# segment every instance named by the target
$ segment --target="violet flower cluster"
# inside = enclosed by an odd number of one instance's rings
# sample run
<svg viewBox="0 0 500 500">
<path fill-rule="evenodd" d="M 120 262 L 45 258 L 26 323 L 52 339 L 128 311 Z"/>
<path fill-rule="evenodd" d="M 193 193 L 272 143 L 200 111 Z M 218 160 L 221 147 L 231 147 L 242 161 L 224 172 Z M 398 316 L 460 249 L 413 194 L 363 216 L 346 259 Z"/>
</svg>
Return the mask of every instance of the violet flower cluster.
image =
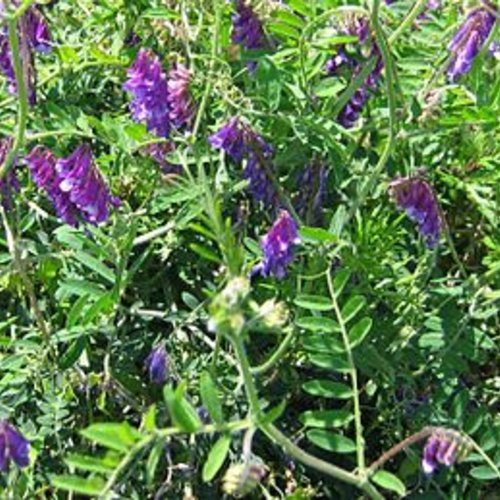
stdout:
<svg viewBox="0 0 500 500">
<path fill-rule="evenodd" d="M 34 6 L 30 6 L 18 21 L 19 52 L 23 63 L 25 82 L 27 89 L 29 104 L 34 105 L 36 101 L 35 81 L 32 52 L 34 50 L 43 53 L 50 51 L 52 43 L 48 25 L 44 17 L 38 9 Z M 17 92 L 17 86 L 8 36 L 8 28 L 4 25 L 0 30 L 0 70 L 9 82 L 9 91 L 14 94 Z M 4 6 L 2 1 L 0 1 L 0 13 L 4 13 Z M 13 3 L 18 6 L 18 1 Z"/>
<path fill-rule="evenodd" d="M 171 69 L 167 78 L 162 68 L 159 57 L 152 51 L 148 49 L 140 49 L 135 61 L 129 69 L 127 74 L 128 78 L 122 88 L 132 94 L 132 100 L 130 104 L 130 110 L 135 121 L 145 123 L 148 131 L 159 137 L 168 138 L 172 128 L 179 129 L 188 125 L 192 119 L 195 109 L 189 89 L 191 75 L 188 69 L 182 64 L 178 63 Z M 172 144 L 166 142 L 166 146 L 154 145 L 150 148 L 144 148 L 143 154 L 151 153 L 150 157 L 160 165 L 165 173 L 180 173 L 180 167 L 169 163 L 164 155 L 172 150 Z"/>
<path fill-rule="evenodd" d="M 301 218 L 312 224 L 320 224 L 321 220 L 321 211 L 326 195 L 326 185 L 328 172 L 324 165 L 312 164 L 302 170 L 299 175 L 297 180 L 297 184 L 299 191 L 295 203 L 296 209 Z"/>
<path fill-rule="evenodd" d="M 370 37 L 369 28 L 369 22 L 366 17 L 354 15 L 349 15 L 346 19 L 341 31 L 343 35 L 357 36 L 360 49 L 354 54 L 349 53 L 349 44 L 344 44 L 339 47 L 337 54 L 328 60 L 325 67 L 326 71 L 329 75 L 338 75 L 342 68 L 348 68 L 348 77 L 351 79 L 357 76 L 363 68 L 358 59 L 367 60 L 374 56 L 377 58 L 375 67 L 367 77 L 363 83 L 355 92 L 349 101 L 340 112 L 337 120 L 344 128 L 351 128 L 357 120 L 369 96 L 370 91 L 376 88 L 383 69 L 383 63 L 378 46 Z"/>
<path fill-rule="evenodd" d="M 35 147 L 26 158 L 27 163 L 33 178 L 38 187 L 45 190 L 51 200 L 60 219 L 72 226 L 78 226 L 81 220 L 95 225 L 105 222 L 109 217 L 109 206 L 119 206 L 119 200 L 110 194 L 108 187 L 94 161 L 91 149 L 88 145 L 80 145 L 68 158 L 56 159 L 50 150 L 42 146 Z"/>
<path fill-rule="evenodd" d="M 151 382 L 155 384 L 161 385 L 167 380 L 168 374 L 168 362 L 166 348 L 162 345 L 157 345 L 151 352 L 146 359 L 146 363 L 149 376 Z"/>
<path fill-rule="evenodd" d="M 455 82 L 460 76 L 470 71 L 474 60 L 480 51 L 487 39 L 495 23 L 496 16 L 495 14 L 496 10 L 491 2 L 484 2 L 482 6 L 474 9 L 469 13 L 464 22 L 449 44 L 449 49 L 451 53 L 451 59 L 447 71 L 448 79 Z"/>
<path fill-rule="evenodd" d="M 439 240 L 443 224 L 441 213 L 438 201 L 432 188 L 427 181 L 419 177 L 399 177 L 390 183 L 390 193 L 399 208 L 405 210 L 408 216 L 417 223 L 419 231 L 424 239 L 429 249 L 435 247 Z"/>
<path fill-rule="evenodd" d="M 4 177 L 0 179 L 0 203 L 7 212 L 12 206 L 12 195 L 13 191 L 19 191 L 20 187 L 16 172 L 16 159 L 14 163 Z M 0 140 L 0 167 L 4 164 L 6 158 L 12 147 L 13 139 L 10 137 Z"/>
<path fill-rule="evenodd" d="M 11 459 L 18 467 L 23 468 L 29 465 L 29 455 L 30 445 L 28 440 L 11 425 L 11 424 L 4 420 L 5 421 L 0 421 L 0 471 L 4 472 L 8 470 Z"/>
<path fill-rule="evenodd" d="M 263 26 L 261 21 L 251 6 L 247 4 L 245 0 L 236 0 L 236 12 L 232 18 L 233 27 L 231 36 L 233 43 L 242 45 L 244 48 L 249 50 L 263 48 L 266 44 Z M 252 73 L 256 67 L 256 63 L 251 61 L 247 66 Z"/>
<path fill-rule="evenodd" d="M 277 194 L 267 170 L 271 168 L 271 159 L 273 152 L 272 147 L 256 132 L 251 127 L 244 123 L 237 117 L 233 117 L 214 134 L 209 137 L 209 142 L 214 148 L 223 150 L 237 163 L 246 161 L 243 172 L 243 178 L 249 181 L 249 190 L 256 202 L 261 202 L 266 206 L 273 206 L 277 198 Z"/>
<path fill-rule="evenodd" d="M 467 452 L 467 446 L 461 435 L 455 431 L 444 429 L 439 429 L 428 438 L 423 451 L 422 468 L 425 474 L 429 475 L 434 473 L 440 465 L 449 467 L 462 458 Z"/>
<path fill-rule="evenodd" d="M 282 280 L 286 275 L 288 266 L 292 261 L 294 257 L 294 246 L 300 243 L 298 232 L 297 224 L 286 210 L 281 210 L 278 217 L 269 231 L 262 239 L 261 246 L 264 255 L 261 263 L 254 267 L 252 271 L 252 275 L 260 274 L 265 277 L 272 276 Z"/>
</svg>

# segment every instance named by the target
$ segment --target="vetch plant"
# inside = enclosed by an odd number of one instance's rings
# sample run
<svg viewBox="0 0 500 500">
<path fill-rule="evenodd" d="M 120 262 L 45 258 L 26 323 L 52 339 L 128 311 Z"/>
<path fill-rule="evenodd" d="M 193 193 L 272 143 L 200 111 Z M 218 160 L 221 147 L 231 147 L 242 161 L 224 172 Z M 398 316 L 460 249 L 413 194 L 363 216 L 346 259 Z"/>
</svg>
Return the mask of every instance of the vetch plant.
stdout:
<svg viewBox="0 0 500 500">
<path fill-rule="evenodd" d="M 0 149 L 0 498 L 33 498 L 46 495 L 101 498 L 375 498 L 439 495 L 452 498 L 489 497 L 498 481 L 498 424 L 495 414 L 500 240 L 498 233 L 498 153 L 494 137 L 499 80 L 490 52 L 498 32 L 497 6 L 488 1 L 475 1 L 464 11 L 454 3 L 419 0 L 404 2 L 260 1 L 208 2 L 43 2 L 3 0 L 0 19 L 0 107 L 2 118 Z"/>
</svg>

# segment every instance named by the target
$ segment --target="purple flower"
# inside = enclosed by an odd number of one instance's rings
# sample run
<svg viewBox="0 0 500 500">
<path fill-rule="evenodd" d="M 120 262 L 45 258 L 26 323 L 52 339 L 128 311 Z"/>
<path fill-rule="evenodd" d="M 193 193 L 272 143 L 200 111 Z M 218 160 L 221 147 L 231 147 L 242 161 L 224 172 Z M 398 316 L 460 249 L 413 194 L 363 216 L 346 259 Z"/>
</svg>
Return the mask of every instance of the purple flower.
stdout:
<svg viewBox="0 0 500 500">
<path fill-rule="evenodd" d="M 346 17 L 340 32 L 343 35 L 356 36 L 358 39 L 358 44 L 355 51 L 351 48 L 349 56 L 348 53 L 349 44 L 341 44 L 336 55 L 329 59 L 326 64 L 325 71 L 330 75 L 337 75 L 341 67 L 347 67 L 349 70 L 348 78 L 351 79 L 360 73 L 362 65 L 359 61 L 365 61 L 374 55 L 377 58 L 375 67 L 362 84 L 355 92 L 339 114 L 336 120 L 345 128 L 351 128 L 357 120 L 365 104 L 369 97 L 369 90 L 376 88 L 383 69 L 383 63 L 378 46 L 370 37 L 369 22 L 366 17 L 357 15 L 350 15 Z"/>
<path fill-rule="evenodd" d="M 12 190 L 19 191 L 20 187 L 16 172 L 16 165 L 17 159 L 14 159 L 14 163 L 10 168 L 4 178 L 0 178 L 0 202 L 5 210 L 8 211 L 12 206 Z M 10 137 L 0 140 L 0 167 L 4 164 L 6 158 L 12 147 L 13 139 Z"/>
<path fill-rule="evenodd" d="M 293 219 L 286 210 L 281 210 L 277 219 L 267 234 L 262 238 L 261 245 L 264 255 L 263 262 L 259 264 L 253 269 L 252 274 L 260 273 L 262 276 L 267 277 L 272 275 L 279 279 L 283 279 L 286 275 L 288 265 L 292 262 L 294 256 L 293 247 L 300 242 L 297 225 Z"/>
<path fill-rule="evenodd" d="M 107 220 L 109 216 L 109 205 L 118 206 L 120 201 L 111 195 L 103 178 L 96 166 L 89 146 L 81 145 L 68 158 L 57 160 L 49 149 L 39 146 L 35 147 L 25 159 L 29 167 L 34 180 L 38 187 L 45 190 L 53 203 L 57 214 L 65 222 L 73 226 L 77 226 L 80 218 L 89 223 L 98 224 Z"/>
<path fill-rule="evenodd" d="M 98 169 L 94 161 L 91 149 L 88 145 L 81 145 L 68 157 L 64 159 L 59 159 L 56 163 L 55 168 L 60 180 L 59 187 L 60 191 L 69 194 L 69 198 L 74 205 L 78 208 L 81 216 L 84 220 L 93 224 L 98 224 L 106 221 L 109 217 L 109 205 L 118 206 L 119 202 L 118 198 L 111 196 L 107 185 Z"/>
<path fill-rule="evenodd" d="M 447 70 L 448 78 L 452 81 L 456 81 L 458 77 L 470 71 L 473 62 L 489 35 L 495 23 L 495 14 L 491 11 L 496 9 L 491 3 L 487 2 L 488 9 L 484 6 L 476 8 L 469 13 L 464 23 L 453 38 L 448 47 L 451 52 L 451 59 Z"/>
<path fill-rule="evenodd" d="M 214 148 L 223 150 L 236 162 L 240 162 L 246 153 L 245 135 L 243 125 L 238 117 L 233 117 L 214 134 L 208 137 L 209 142 Z"/>
<path fill-rule="evenodd" d="M 296 207 L 297 211 L 302 218 L 314 224 L 318 224 L 321 219 L 321 211 L 326 195 L 326 184 L 328 173 L 324 165 L 312 164 L 303 169 L 300 173 L 297 180 L 297 184 L 299 191 L 296 200 Z"/>
<path fill-rule="evenodd" d="M 170 107 L 169 117 L 174 126 L 178 128 L 188 124 L 193 115 L 194 108 L 189 91 L 190 77 L 190 72 L 183 64 L 177 63 L 174 68 L 170 70 L 167 84 L 168 90 L 168 95 L 167 99 Z"/>
<path fill-rule="evenodd" d="M 240 44 L 246 49 L 257 49 L 265 47 L 265 35 L 261 21 L 250 5 L 246 5 L 245 0 L 236 0 L 236 12 L 232 18 L 233 26 L 232 35 L 231 35 L 233 43 Z M 253 72 L 256 68 L 256 62 L 250 60 L 247 64 L 248 71 Z"/>
<path fill-rule="evenodd" d="M 0 471 L 4 472 L 8 469 L 11 458 L 21 469 L 29 465 L 29 450 L 30 448 L 29 441 L 24 438 L 13 426 L 6 421 L 0 421 Z"/>
<path fill-rule="evenodd" d="M 147 370 L 148 368 L 149 377 L 151 382 L 159 385 L 164 383 L 168 376 L 168 365 L 167 354 L 164 345 L 159 345 L 154 348 L 148 356 L 146 360 Z"/>
<path fill-rule="evenodd" d="M 432 248 L 438 243 L 442 227 L 442 218 L 438 202 L 435 193 L 427 181 L 418 177 L 405 177 L 396 179 L 390 183 L 390 194 L 394 199 L 399 208 L 404 209 L 409 217 L 417 223 L 419 231 L 425 240 L 428 247 Z"/>
<path fill-rule="evenodd" d="M 50 52 L 52 45 L 52 40 L 48 24 L 41 12 L 35 7 L 30 7 L 26 12 L 27 35 L 30 43 L 33 48 L 39 52 L 44 53 Z"/>
<path fill-rule="evenodd" d="M 459 433 L 446 429 L 437 429 L 428 439 L 423 450 L 422 467 L 425 474 L 429 475 L 435 472 L 439 465 L 443 465 L 449 467 L 462 457 L 467 451 L 466 443 Z"/>
<path fill-rule="evenodd" d="M 141 48 L 135 61 L 128 71 L 128 79 L 123 86 L 124 89 L 132 94 L 133 98 L 130 107 L 134 120 L 138 122 L 142 122 L 146 124 L 148 131 L 153 133 L 160 137 L 167 137 L 170 131 L 170 127 L 167 78 L 162 69 L 159 58 L 150 50 Z"/>
<path fill-rule="evenodd" d="M 237 164 L 244 160 L 246 161 L 243 172 L 243 178 L 249 181 L 249 190 L 257 202 L 262 202 L 266 205 L 273 205 L 276 200 L 276 192 L 270 179 L 267 170 L 271 168 L 271 159 L 273 152 L 272 147 L 256 132 L 236 117 L 230 119 L 228 123 L 222 126 L 216 133 L 209 137 L 209 141 L 212 146 L 217 149 L 223 149 Z"/>
<path fill-rule="evenodd" d="M 253 10 L 252 7 L 246 4 L 245 0 L 236 0 L 236 13 L 232 18 L 233 25 L 232 38 L 233 43 L 237 43 L 242 45 L 247 49 L 257 49 L 263 47 L 265 42 L 265 37 L 261 21 Z"/>
</svg>

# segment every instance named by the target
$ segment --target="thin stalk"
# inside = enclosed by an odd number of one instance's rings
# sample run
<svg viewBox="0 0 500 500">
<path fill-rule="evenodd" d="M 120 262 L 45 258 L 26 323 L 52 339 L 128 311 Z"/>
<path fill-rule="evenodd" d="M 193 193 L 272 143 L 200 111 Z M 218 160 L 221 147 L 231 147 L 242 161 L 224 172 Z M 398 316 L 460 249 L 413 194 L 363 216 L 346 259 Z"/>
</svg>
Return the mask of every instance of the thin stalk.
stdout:
<svg viewBox="0 0 500 500">
<path fill-rule="evenodd" d="M 12 61 L 16 82 L 18 97 L 18 108 L 17 131 L 12 147 L 5 159 L 4 163 L 1 167 L 0 172 L 0 180 L 6 176 L 13 164 L 19 149 L 23 147 L 24 143 L 28 113 L 28 96 L 19 47 L 19 40 L 17 31 L 18 23 L 16 17 L 7 17 L 8 36 Z M 4 2 L 6 3 L 8 7 L 8 2 Z"/>
<path fill-rule="evenodd" d="M 250 368 L 253 375 L 261 375 L 269 370 L 282 358 L 284 354 L 288 349 L 294 337 L 294 331 L 290 330 L 287 334 L 283 340 L 270 357 L 265 362 L 258 366 Z"/>
<path fill-rule="evenodd" d="M 406 29 L 412 25 L 414 21 L 417 17 L 424 9 L 428 1 L 429 0 L 417 0 L 410 11 L 406 17 L 398 27 L 391 35 L 388 40 L 390 44 L 394 43 Z"/>
<path fill-rule="evenodd" d="M 356 441 L 357 463 L 360 474 L 364 476 L 365 470 L 365 457 L 363 432 L 359 399 L 359 389 L 357 377 L 357 373 L 347 331 L 346 325 L 340 310 L 332 280 L 331 273 L 327 272 L 326 277 L 329 291 L 334 309 L 341 332 L 345 350 L 347 355 L 347 359 L 349 367 L 349 371 L 353 393 L 354 419 L 355 425 Z"/>
<path fill-rule="evenodd" d="M 385 463 L 406 448 L 411 445 L 423 440 L 435 432 L 439 428 L 431 426 L 427 426 L 420 431 L 410 436 L 397 444 L 384 453 L 376 460 L 370 465 L 367 471 L 368 478 L 369 477 L 374 474 L 378 469 L 382 468 Z"/>
</svg>

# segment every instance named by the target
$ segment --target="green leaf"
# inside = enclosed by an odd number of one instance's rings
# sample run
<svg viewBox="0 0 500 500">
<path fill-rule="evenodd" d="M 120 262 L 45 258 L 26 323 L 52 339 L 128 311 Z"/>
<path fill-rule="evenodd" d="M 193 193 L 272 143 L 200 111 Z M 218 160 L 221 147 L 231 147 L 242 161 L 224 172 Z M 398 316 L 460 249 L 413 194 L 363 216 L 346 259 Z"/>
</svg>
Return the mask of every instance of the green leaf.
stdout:
<svg viewBox="0 0 500 500">
<path fill-rule="evenodd" d="M 495 471 L 491 467 L 484 465 L 475 467 L 470 471 L 470 475 L 476 479 L 482 481 L 498 480 L 500 479 Z"/>
<path fill-rule="evenodd" d="M 118 465 L 120 460 L 117 458 L 112 458 L 108 456 L 102 458 L 85 455 L 72 454 L 64 459 L 65 463 L 69 466 L 90 472 L 97 472 L 105 474 L 109 474 Z"/>
<path fill-rule="evenodd" d="M 365 306 L 366 302 L 366 298 L 360 295 L 356 295 L 349 298 L 349 299 L 342 309 L 341 312 L 342 317 L 346 323 L 353 319 L 360 310 Z"/>
<path fill-rule="evenodd" d="M 306 330 L 317 332 L 324 332 L 329 333 L 338 332 L 340 328 L 337 322 L 332 319 L 326 317 L 318 316 L 308 316 L 304 317 L 298 318 L 295 322 L 297 326 Z"/>
<path fill-rule="evenodd" d="M 164 453 L 165 449 L 165 442 L 162 438 L 155 443 L 150 452 L 147 460 L 145 469 L 146 471 L 146 483 L 151 486 L 154 483 L 156 470 L 161 457 Z"/>
<path fill-rule="evenodd" d="M 322 354 L 309 354 L 308 358 L 310 362 L 321 368 L 329 370 L 334 370 L 340 372 L 345 372 L 349 371 L 349 365 L 347 361 L 343 355 L 334 355 L 326 354 L 320 353 Z"/>
<path fill-rule="evenodd" d="M 294 300 L 295 305 L 302 308 L 311 310 L 322 311 L 327 311 L 332 309 L 333 307 L 331 300 L 326 297 L 315 295 L 302 294 L 297 296 Z"/>
<path fill-rule="evenodd" d="M 205 246 L 195 243 L 190 243 L 189 248 L 200 256 L 205 259 L 213 262 L 220 263 L 220 259 L 218 255 L 212 250 L 208 248 Z"/>
<path fill-rule="evenodd" d="M 325 398 L 348 399 L 352 397 L 352 389 L 347 385 L 329 380 L 315 379 L 316 380 L 309 381 L 303 384 L 302 388 L 311 395 L 325 397 Z"/>
<path fill-rule="evenodd" d="M 303 341 L 303 345 L 306 350 L 311 351 L 315 351 L 319 353 L 345 353 L 345 347 L 343 343 L 340 339 L 335 337 L 331 335 L 324 335 L 315 333 L 317 334 L 310 334 L 305 337 Z"/>
<path fill-rule="evenodd" d="M 135 442 L 143 436 L 134 428 L 127 423 L 99 423 L 93 424 L 80 432 L 84 437 L 96 443 L 111 449 L 122 452 L 127 452 L 135 443 Z"/>
<path fill-rule="evenodd" d="M 208 372 L 203 372 L 200 377 L 200 393 L 203 404 L 214 422 L 219 425 L 224 422 L 224 417 L 222 407 L 219 398 L 217 388 L 211 376 Z"/>
<path fill-rule="evenodd" d="M 66 351 L 61 355 L 58 361 L 58 365 L 61 370 L 65 370 L 71 367 L 77 362 L 86 346 L 86 340 L 84 337 L 80 337 L 74 341 L 73 341 Z"/>
<path fill-rule="evenodd" d="M 273 422 L 279 418 L 283 413 L 286 407 L 286 400 L 282 400 L 279 404 L 270 409 L 264 416 L 262 420 L 263 424 L 268 424 Z"/>
<path fill-rule="evenodd" d="M 98 496 L 104 487 L 106 482 L 100 477 L 84 478 L 72 475 L 54 475 L 50 477 L 51 484 L 55 487 L 67 491 L 89 496 Z"/>
<path fill-rule="evenodd" d="M 383 470 L 379 470 L 373 475 L 372 480 L 374 483 L 388 490 L 395 492 L 402 497 L 406 494 L 406 488 L 404 483 L 395 475 L 389 472 Z"/>
<path fill-rule="evenodd" d="M 337 297 L 341 294 L 344 289 L 350 278 L 350 273 L 351 272 L 346 269 L 341 269 L 335 273 L 335 276 L 333 282 L 333 287 L 335 291 Z"/>
<path fill-rule="evenodd" d="M 83 251 L 78 251 L 74 253 L 74 258 L 91 270 L 102 276 L 105 279 L 111 284 L 115 284 L 115 277 L 113 271 L 96 258 Z"/>
<path fill-rule="evenodd" d="M 372 319 L 368 317 L 364 317 L 354 325 L 349 332 L 348 337 L 349 335 L 349 340 L 351 347 L 355 347 L 361 343 L 362 343 L 365 338 L 368 334 L 372 326 Z"/>
<path fill-rule="evenodd" d="M 321 429 L 313 429 L 306 433 L 307 438 L 314 444 L 319 447 L 328 451 L 339 453 L 353 453 L 356 449 L 356 445 L 351 439 L 339 434 L 333 433 L 329 431 Z"/>
<path fill-rule="evenodd" d="M 183 391 L 181 386 L 175 391 L 169 386 L 165 386 L 163 392 L 165 401 L 167 405 L 170 415 L 175 426 L 184 431 L 190 433 L 196 432 L 203 425 L 196 411 L 188 401 L 184 399 L 182 395 Z"/>
<path fill-rule="evenodd" d="M 204 464 L 202 472 L 202 478 L 204 482 L 208 482 L 212 480 L 223 465 L 229 451 L 231 440 L 230 435 L 222 435 L 212 447 Z"/>
<path fill-rule="evenodd" d="M 299 419 L 304 426 L 310 427 L 327 428 L 344 426 L 353 419 L 353 415 L 351 412 L 344 410 L 311 410 L 305 412 L 300 415 Z"/>
<path fill-rule="evenodd" d="M 302 240 L 306 242 L 317 243 L 334 243 L 338 241 L 337 237 L 331 233 L 326 230 L 321 228 L 311 227 L 302 227 L 299 231 L 299 235 Z"/>
</svg>

